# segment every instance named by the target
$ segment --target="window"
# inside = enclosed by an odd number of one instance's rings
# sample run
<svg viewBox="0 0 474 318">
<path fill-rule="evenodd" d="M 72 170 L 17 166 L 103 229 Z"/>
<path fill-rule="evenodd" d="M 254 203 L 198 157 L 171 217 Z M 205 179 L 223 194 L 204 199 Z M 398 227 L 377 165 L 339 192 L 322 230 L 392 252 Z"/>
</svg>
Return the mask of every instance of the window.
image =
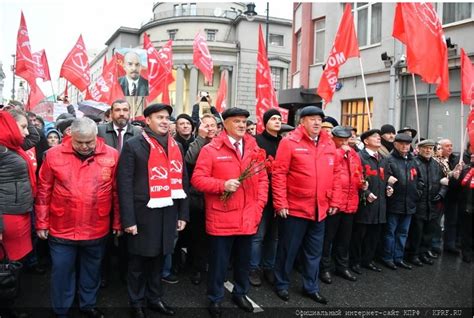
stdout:
<svg viewBox="0 0 474 318">
<path fill-rule="evenodd" d="M 271 74 L 273 86 L 275 90 L 277 90 L 281 89 L 282 86 L 281 85 L 282 69 L 280 68 L 275 67 L 271 67 Z"/>
<path fill-rule="evenodd" d="M 473 10 L 473 4 L 469 2 L 464 3 L 437 3 L 435 7 L 437 10 L 439 16 L 442 17 L 442 23 L 443 25 L 452 23 L 473 18 L 474 17 Z"/>
<path fill-rule="evenodd" d="M 196 16 L 197 14 L 197 8 L 196 3 L 191 3 L 190 6 L 190 15 L 192 16 Z"/>
<path fill-rule="evenodd" d="M 302 43 L 301 36 L 301 32 L 300 30 L 297 34 L 297 43 L 296 66 L 296 71 L 298 71 L 300 70 L 301 60 L 301 49 Z"/>
<path fill-rule="evenodd" d="M 181 6 L 180 4 L 176 4 L 175 6 L 174 4 L 174 16 L 180 16 L 182 15 Z"/>
<path fill-rule="evenodd" d="M 169 29 L 171 30 L 167 30 L 167 31 L 169 35 L 169 39 L 173 40 L 174 41 L 176 37 L 176 32 L 177 34 L 178 29 Z"/>
<path fill-rule="evenodd" d="M 269 34 L 269 41 L 272 46 L 283 46 L 284 44 L 284 37 L 283 35 L 275 34 Z"/>
<path fill-rule="evenodd" d="M 325 45 L 325 18 L 321 18 L 323 19 L 316 20 L 314 23 L 314 59 L 313 63 L 315 64 L 320 63 L 324 63 Z"/>
<path fill-rule="evenodd" d="M 358 132 L 362 132 L 369 129 L 369 122 L 365 104 L 365 99 L 358 99 L 356 100 L 342 101 L 342 122 L 341 120 L 343 126 L 350 126 L 356 128 Z M 373 100 L 369 97 L 369 105 L 370 113 L 372 116 L 373 108 Z"/>
<path fill-rule="evenodd" d="M 207 34 L 207 41 L 216 41 L 216 34 L 218 30 L 212 29 L 207 29 L 205 30 Z"/>
<path fill-rule="evenodd" d="M 376 44 L 381 42 L 382 12 L 382 3 L 371 3 L 363 2 L 361 3 L 356 3 L 354 11 L 354 18 L 356 22 L 357 34 L 359 45 L 361 47 Z"/>
</svg>

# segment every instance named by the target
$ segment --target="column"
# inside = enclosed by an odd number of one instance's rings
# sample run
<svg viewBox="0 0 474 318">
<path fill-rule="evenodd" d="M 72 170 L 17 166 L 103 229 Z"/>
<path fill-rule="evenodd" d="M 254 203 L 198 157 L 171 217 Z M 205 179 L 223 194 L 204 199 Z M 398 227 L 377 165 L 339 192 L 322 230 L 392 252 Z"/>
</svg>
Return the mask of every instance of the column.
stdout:
<svg viewBox="0 0 474 318">
<path fill-rule="evenodd" d="M 185 65 L 176 65 L 175 67 L 177 72 L 176 85 L 176 98 L 175 105 L 174 114 L 173 114 L 175 117 L 183 112 L 183 108 L 184 82 L 184 75 Z"/>
<path fill-rule="evenodd" d="M 287 89 L 288 87 L 288 83 L 290 79 L 288 77 L 288 68 L 283 68 L 282 71 L 282 82 L 281 89 Z"/>
<path fill-rule="evenodd" d="M 196 101 L 198 93 L 198 74 L 199 76 L 198 69 L 193 65 L 191 65 L 187 67 L 191 68 L 190 69 L 190 79 L 189 88 L 188 109 L 188 113 L 192 113 L 192 108 Z"/>
</svg>

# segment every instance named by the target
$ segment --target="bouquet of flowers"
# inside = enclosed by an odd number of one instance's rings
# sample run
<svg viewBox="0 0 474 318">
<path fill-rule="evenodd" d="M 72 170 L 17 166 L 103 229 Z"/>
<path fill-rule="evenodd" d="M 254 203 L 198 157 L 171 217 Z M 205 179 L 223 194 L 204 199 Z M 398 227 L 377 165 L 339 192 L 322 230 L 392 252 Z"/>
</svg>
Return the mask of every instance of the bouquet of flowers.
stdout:
<svg viewBox="0 0 474 318">
<path fill-rule="evenodd" d="M 249 164 L 237 179 L 240 183 L 249 178 L 250 178 L 264 170 L 271 171 L 273 161 L 273 157 L 266 158 L 266 154 L 264 150 L 260 148 L 252 154 L 252 158 Z M 228 191 L 224 191 L 220 198 L 220 200 L 225 202 L 229 199 L 233 192 Z"/>
</svg>

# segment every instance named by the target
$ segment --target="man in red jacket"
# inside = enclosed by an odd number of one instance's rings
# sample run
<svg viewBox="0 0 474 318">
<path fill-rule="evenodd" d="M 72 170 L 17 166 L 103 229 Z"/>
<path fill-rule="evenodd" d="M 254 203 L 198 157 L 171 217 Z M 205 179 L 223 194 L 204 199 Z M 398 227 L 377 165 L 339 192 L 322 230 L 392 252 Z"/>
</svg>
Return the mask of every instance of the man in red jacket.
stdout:
<svg viewBox="0 0 474 318">
<path fill-rule="evenodd" d="M 224 297 L 224 283 L 230 258 L 232 253 L 234 273 L 234 288 L 232 294 L 232 299 L 239 307 L 248 312 L 253 312 L 253 307 L 246 297 L 249 287 L 249 270 L 251 251 L 252 235 L 256 233 L 261 219 L 263 209 L 267 201 L 268 185 L 267 173 L 264 168 L 247 179 L 239 181 L 239 178 L 247 167 L 262 154 L 265 159 L 265 152 L 259 148 L 254 138 L 246 132 L 246 120 L 249 116 L 249 112 L 239 108 L 229 108 L 222 113 L 225 130 L 216 137 L 208 144 L 202 148 L 195 167 L 191 181 L 192 185 L 199 191 L 204 192 L 206 211 L 206 231 L 209 236 L 209 265 L 207 294 L 210 301 L 209 310 L 212 317 L 220 317 L 222 313 L 220 304 Z M 224 192 L 231 195 L 225 200 L 221 199 Z"/>
<path fill-rule="evenodd" d="M 303 291 L 305 295 L 319 303 L 326 304 L 328 300 L 319 293 L 318 275 L 324 236 L 324 223 L 327 213 L 333 214 L 337 211 L 337 207 L 329 205 L 333 196 L 339 195 L 333 191 L 333 184 L 338 182 L 339 168 L 336 162 L 336 149 L 334 143 L 325 131 L 321 131 L 321 124 L 325 113 L 317 106 L 307 106 L 300 111 L 300 125 L 289 135 L 280 142 L 273 168 L 273 174 L 272 185 L 274 206 L 277 213 L 281 218 L 279 222 L 279 238 L 275 268 L 275 286 L 278 297 L 285 301 L 289 301 L 289 277 L 299 250 L 302 249 L 303 275 Z"/>
<path fill-rule="evenodd" d="M 80 310 L 89 317 L 104 317 L 96 307 L 96 300 L 100 282 L 100 269 L 106 241 L 110 228 L 110 215 L 113 205 L 113 230 L 116 235 L 120 235 L 120 224 L 116 185 L 116 168 L 118 161 L 118 152 L 104 143 L 102 139 L 97 139 L 97 125 L 89 118 L 74 119 L 71 128 L 71 138 L 47 151 L 40 171 L 38 189 L 35 207 L 37 236 L 49 240 L 52 263 L 51 284 L 51 299 L 54 313 L 59 316 L 66 316 L 73 302 L 76 291 L 76 259 L 79 258 L 79 278 L 78 285 Z"/>
<path fill-rule="evenodd" d="M 348 141 L 352 135 L 350 127 L 335 126 L 332 131 L 333 139 L 336 146 L 336 163 L 341 167 L 339 179 L 341 181 L 334 185 L 334 189 L 339 195 L 332 197 L 340 201 L 332 200 L 334 206 L 337 206 L 339 211 L 335 214 L 331 214 L 326 218 L 324 243 L 323 248 L 320 270 L 320 280 L 328 284 L 332 283 L 331 271 L 333 270 L 332 255 L 334 255 L 336 274 L 350 281 L 356 281 L 356 277 L 349 271 L 349 250 L 352 230 L 353 216 L 357 209 L 359 202 L 359 190 L 363 187 L 367 190 L 367 186 L 364 181 L 361 161 L 357 153 L 353 148 L 349 146 Z"/>
</svg>

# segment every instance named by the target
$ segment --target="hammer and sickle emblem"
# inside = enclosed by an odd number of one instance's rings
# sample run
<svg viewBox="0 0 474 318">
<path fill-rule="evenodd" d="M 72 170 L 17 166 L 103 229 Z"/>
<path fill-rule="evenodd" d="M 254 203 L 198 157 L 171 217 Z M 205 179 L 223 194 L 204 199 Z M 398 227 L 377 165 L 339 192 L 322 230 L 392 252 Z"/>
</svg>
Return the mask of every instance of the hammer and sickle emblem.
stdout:
<svg viewBox="0 0 474 318">
<path fill-rule="evenodd" d="M 171 166 L 170 171 L 180 173 L 182 172 L 182 166 L 181 162 L 180 162 L 176 160 L 172 160 L 170 164 Z"/>
<path fill-rule="evenodd" d="M 165 179 L 168 177 L 168 173 L 166 169 L 163 167 L 157 168 L 159 167 L 153 167 L 152 170 L 153 174 L 154 173 L 151 177 L 151 180 L 160 179 Z"/>
</svg>

